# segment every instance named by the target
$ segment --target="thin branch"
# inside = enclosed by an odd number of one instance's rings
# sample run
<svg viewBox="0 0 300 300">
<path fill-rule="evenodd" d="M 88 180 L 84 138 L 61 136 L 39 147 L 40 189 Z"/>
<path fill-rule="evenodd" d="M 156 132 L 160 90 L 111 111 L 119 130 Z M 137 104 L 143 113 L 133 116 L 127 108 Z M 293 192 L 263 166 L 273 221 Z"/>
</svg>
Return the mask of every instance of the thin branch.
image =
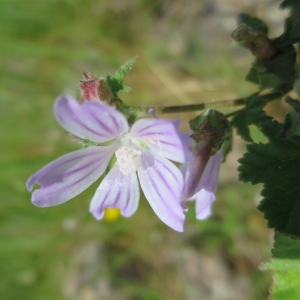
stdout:
<svg viewBox="0 0 300 300">
<path fill-rule="evenodd" d="M 146 111 L 150 111 L 153 113 L 172 113 L 187 112 L 191 112 L 203 110 L 208 107 L 221 104 L 223 105 L 230 106 L 241 106 L 245 104 L 245 98 L 238 98 L 240 99 L 230 100 L 222 100 L 205 102 L 194 104 L 183 105 L 171 106 L 149 106 L 135 107 L 141 110 Z"/>
</svg>

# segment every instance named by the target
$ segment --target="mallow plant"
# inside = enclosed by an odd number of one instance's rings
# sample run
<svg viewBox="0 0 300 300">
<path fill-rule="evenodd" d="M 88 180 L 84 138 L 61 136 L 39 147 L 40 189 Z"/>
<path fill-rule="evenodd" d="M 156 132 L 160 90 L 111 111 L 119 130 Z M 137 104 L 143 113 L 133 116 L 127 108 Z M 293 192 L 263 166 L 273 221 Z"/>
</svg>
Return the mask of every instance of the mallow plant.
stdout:
<svg viewBox="0 0 300 300">
<path fill-rule="evenodd" d="M 290 14 L 287 18 L 281 36 L 272 39 L 268 38 L 268 27 L 262 20 L 245 14 L 239 14 L 238 26 L 231 36 L 235 42 L 250 50 L 254 57 L 254 61 L 245 79 L 257 85 L 257 92 L 240 99 L 230 101 L 234 110 L 226 115 L 219 111 L 208 108 L 202 103 L 177 106 L 129 106 L 120 99 L 120 93 L 130 91 L 123 81 L 135 62 L 135 58 L 122 65 L 114 76 L 100 77 L 84 72 L 84 80 L 80 81 L 81 99 L 75 99 L 67 95 L 60 95 L 54 103 L 54 114 L 59 124 L 83 145 L 82 149 L 65 154 L 35 172 L 27 181 L 27 188 L 32 194 L 31 201 L 35 206 L 44 207 L 59 205 L 77 196 L 102 176 L 102 180 L 91 200 L 89 211 L 98 220 L 102 219 L 106 209 L 118 208 L 123 217 L 130 217 L 136 212 L 142 192 L 159 219 L 173 230 L 183 233 L 187 202 L 195 202 L 196 219 L 204 220 L 212 214 L 220 167 L 231 149 L 233 128 L 247 143 L 245 154 L 239 160 L 239 181 L 255 184 L 262 183 L 262 199 L 257 208 L 264 216 L 267 226 L 275 231 L 273 257 L 263 268 L 273 270 L 274 283 L 270 289 L 271 299 L 300 299 L 300 217 L 300 101 L 296 99 L 298 75 L 299 70 L 296 44 L 300 42 L 300 2 L 296 0 L 285 0 L 280 4 L 280 9 L 289 9 Z M 291 107 L 282 124 L 265 114 L 264 108 L 269 102 L 283 100 Z M 190 131 L 185 133 L 179 130 L 180 120 L 169 120 L 162 117 L 163 113 L 182 112 L 199 111 L 199 116 L 189 121 Z M 249 125 L 255 125 L 266 138 L 267 143 L 257 143 L 252 140 Z"/>
</svg>

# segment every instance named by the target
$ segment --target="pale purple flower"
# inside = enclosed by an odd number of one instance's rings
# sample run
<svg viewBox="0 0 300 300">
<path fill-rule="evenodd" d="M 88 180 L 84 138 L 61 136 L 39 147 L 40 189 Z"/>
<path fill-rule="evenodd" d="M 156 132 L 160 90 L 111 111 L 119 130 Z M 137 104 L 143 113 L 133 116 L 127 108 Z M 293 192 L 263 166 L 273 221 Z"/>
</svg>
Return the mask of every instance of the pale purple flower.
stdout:
<svg viewBox="0 0 300 300">
<path fill-rule="evenodd" d="M 32 191 L 34 184 L 41 184 L 40 189 L 33 190 L 32 197 L 32 203 L 40 207 L 54 206 L 66 202 L 83 191 L 98 179 L 107 168 L 114 153 L 117 161 L 102 181 L 91 202 L 90 211 L 97 220 L 102 218 L 106 207 L 112 208 L 116 207 L 120 208 L 122 216 L 129 217 L 137 210 L 140 195 L 138 179 L 145 196 L 154 211 L 163 222 L 175 230 L 183 232 L 184 214 L 179 199 L 182 191 L 183 179 L 181 172 L 168 159 L 179 162 L 183 162 L 186 154 L 181 140 L 174 122 L 160 119 L 138 119 L 130 129 L 124 114 L 106 105 L 94 102 L 86 102 L 80 104 L 69 96 L 60 96 L 56 101 L 54 108 L 54 113 L 60 125 L 75 136 L 98 143 L 98 145 L 69 153 L 55 160 L 47 165 L 29 178 L 27 185 L 28 190 Z"/>
<path fill-rule="evenodd" d="M 223 159 L 223 151 L 221 148 L 217 153 L 209 158 L 207 163 L 202 174 L 199 182 L 196 187 L 196 193 L 191 197 L 187 199 L 184 192 L 181 197 L 181 201 L 183 209 L 187 210 L 185 203 L 188 201 L 195 201 L 196 211 L 196 218 L 200 220 L 205 219 L 211 215 L 211 207 L 216 198 L 215 193 L 218 183 L 218 179 L 220 167 L 221 163 Z M 186 176 L 188 164 L 187 162 L 181 166 L 182 173 L 186 180 L 187 180 Z M 189 163 L 193 163 L 193 159 L 197 159 L 197 157 L 190 157 L 190 161 Z M 185 184 L 189 185 L 189 182 L 185 182 Z M 188 179 L 191 177 L 189 175 Z"/>
<path fill-rule="evenodd" d="M 197 189 L 198 192 L 189 200 L 195 200 L 196 209 L 196 219 L 202 220 L 208 218 L 211 214 L 211 207 L 216 198 L 215 193 L 218 183 L 219 172 L 221 163 L 223 159 L 223 151 L 221 148 L 216 154 L 210 157 L 202 175 Z"/>
</svg>

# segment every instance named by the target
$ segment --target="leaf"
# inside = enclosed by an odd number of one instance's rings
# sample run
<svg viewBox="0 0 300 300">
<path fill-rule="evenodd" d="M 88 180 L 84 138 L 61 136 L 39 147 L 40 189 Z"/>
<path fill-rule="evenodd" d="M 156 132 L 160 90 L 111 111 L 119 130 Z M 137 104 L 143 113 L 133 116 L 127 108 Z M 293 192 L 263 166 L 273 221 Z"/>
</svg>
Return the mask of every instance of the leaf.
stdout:
<svg viewBox="0 0 300 300">
<path fill-rule="evenodd" d="M 129 92 L 133 89 L 129 86 L 125 85 L 123 85 L 121 90 L 119 90 L 119 93 L 124 93 Z"/>
<path fill-rule="evenodd" d="M 253 17 L 245 13 L 241 13 L 239 16 L 239 24 L 243 23 L 247 25 L 253 29 L 257 31 L 259 31 L 265 34 L 266 35 L 268 35 L 268 26 L 261 20 L 255 17 Z"/>
<path fill-rule="evenodd" d="M 108 75 L 106 79 L 106 82 L 109 86 L 113 94 L 117 97 L 117 94 L 123 92 L 128 92 L 132 89 L 130 87 L 122 85 L 122 83 L 126 76 L 129 72 L 133 66 L 135 62 L 137 57 L 134 58 L 126 62 L 122 65 L 120 67 L 117 71 L 115 75 L 112 77 Z"/>
<path fill-rule="evenodd" d="M 254 83 L 259 84 L 259 90 L 262 91 L 266 89 L 272 88 L 275 90 L 282 91 L 282 95 L 292 89 L 293 85 L 296 75 L 295 67 L 296 61 L 296 53 L 295 49 L 292 44 L 283 48 L 285 49 L 280 49 L 276 55 L 267 61 L 263 61 L 257 60 L 253 63 L 251 68 L 249 72 L 246 77 L 246 80 Z M 278 48 L 280 41 L 276 40 L 274 44 Z"/>
<path fill-rule="evenodd" d="M 132 58 L 134 59 L 129 60 L 122 65 L 120 67 L 117 71 L 115 75 L 114 75 L 112 79 L 113 79 L 121 83 L 122 83 L 126 76 L 132 68 L 134 64 L 136 61 L 137 57 Z"/>
<path fill-rule="evenodd" d="M 286 115 L 282 129 L 278 135 L 278 138 L 284 140 L 288 139 L 299 145 L 300 145 L 300 102 L 299 100 L 295 100 L 287 96 L 285 100 L 290 106 L 291 108 L 291 112 Z"/>
<path fill-rule="evenodd" d="M 268 222 L 268 226 L 283 233 L 300 237 L 300 146 L 289 140 L 281 140 L 276 137 L 279 131 L 282 130 L 282 125 L 275 121 L 271 122 L 270 118 L 261 125 L 261 130 L 269 139 L 269 143 L 265 144 L 254 144 L 247 145 L 247 152 L 239 161 L 241 165 L 238 167 L 240 181 L 251 182 L 252 184 L 263 183 L 264 185 L 261 194 L 264 197 L 257 208 L 264 213 L 264 217 Z"/>
<path fill-rule="evenodd" d="M 281 3 L 280 8 L 281 9 L 285 9 L 289 8 L 290 10 L 290 17 L 288 17 L 285 21 L 285 27 L 284 32 L 280 38 L 281 42 L 286 44 L 290 43 L 290 44 L 294 43 L 299 40 L 300 36 L 300 1 L 296 0 L 286 0 Z"/>
<path fill-rule="evenodd" d="M 249 125 L 256 124 L 262 120 L 266 118 L 265 114 L 262 109 L 266 104 L 266 100 L 262 97 L 258 96 L 258 93 L 255 93 L 246 98 L 244 110 L 239 114 L 234 117 L 231 121 L 231 125 L 235 127 L 237 131 L 237 132 L 244 140 L 248 142 L 252 142 L 252 139 L 250 134 Z"/>
<path fill-rule="evenodd" d="M 274 271 L 273 272 L 273 283 L 270 291 L 272 300 L 293 299 L 299 299 L 300 293 L 300 287 L 299 283 L 300 273 L 300 241 L 296 240 L 283 236 L 279 234 L 275 234 L 275 241 L 274 248 L 272 251 L 273 255 L 273 259 L 269 262 L 264 264 L 262 268 Z"/>
</svg>

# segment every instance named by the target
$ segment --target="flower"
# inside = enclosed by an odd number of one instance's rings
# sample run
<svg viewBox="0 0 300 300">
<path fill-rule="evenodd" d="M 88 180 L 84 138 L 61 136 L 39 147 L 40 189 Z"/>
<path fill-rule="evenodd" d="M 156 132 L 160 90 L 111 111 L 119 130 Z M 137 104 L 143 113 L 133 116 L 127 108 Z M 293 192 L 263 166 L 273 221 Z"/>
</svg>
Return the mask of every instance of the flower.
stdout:
<svg viewBox="0 0 300 300">
<path fill-rule="evenodd" d="M 216 200 L 215 193 L 217 187 L 219 172 L 221 163 L 223 159 L 223 152 L 222 147 L 216 154 L 210 157 L 202 175 L 197 189 L 198 192 L 193 196 L 192 196 L 190 200 L 195 200 L 196 204 L 196 218 L 200 220 L 205 219 L 211 215 L 211 204 Z"/>
<path fill-rule="evenodd" d="M 84 101 L 82 105 L 69 96 L 60 96 L 56 101 L 54 107 L 54 113 L 59 124 L 65 129 L 77 137 L 95 142 L 97 146 L 82 149 L 64 155 L 48 164 L 29 178 L 27 182 L 27 189 L 31 192 L 35 183 L 40 184 L 40 189 L 33 190 L 32 197 L 32 203 L 40 207 L 54 206 L 65 202 L 76 196 L 87 188 L 99 178 L 107 168 L 110 161 L 117 160 L 99 186 L 90 204 L 90 211 L 98 221 L 103 217 L 105 208 L 119 208 L 123 216 L 130 217 L 137 209 L 140 196 L 138 178 L 145 196 L 153 210 L 162 221 L 176 231 L 183 231 L 184 215 L 179 199 L 183 185 L 183 177 L 178 168 L 167 159 L 183 163 L 185 156 L 184 146 L 180 138 L 175 124 L 171 121 L 159 119 L 138 119 L 130 129 L 124 114 L 104 104 Z"/>
</svg>

